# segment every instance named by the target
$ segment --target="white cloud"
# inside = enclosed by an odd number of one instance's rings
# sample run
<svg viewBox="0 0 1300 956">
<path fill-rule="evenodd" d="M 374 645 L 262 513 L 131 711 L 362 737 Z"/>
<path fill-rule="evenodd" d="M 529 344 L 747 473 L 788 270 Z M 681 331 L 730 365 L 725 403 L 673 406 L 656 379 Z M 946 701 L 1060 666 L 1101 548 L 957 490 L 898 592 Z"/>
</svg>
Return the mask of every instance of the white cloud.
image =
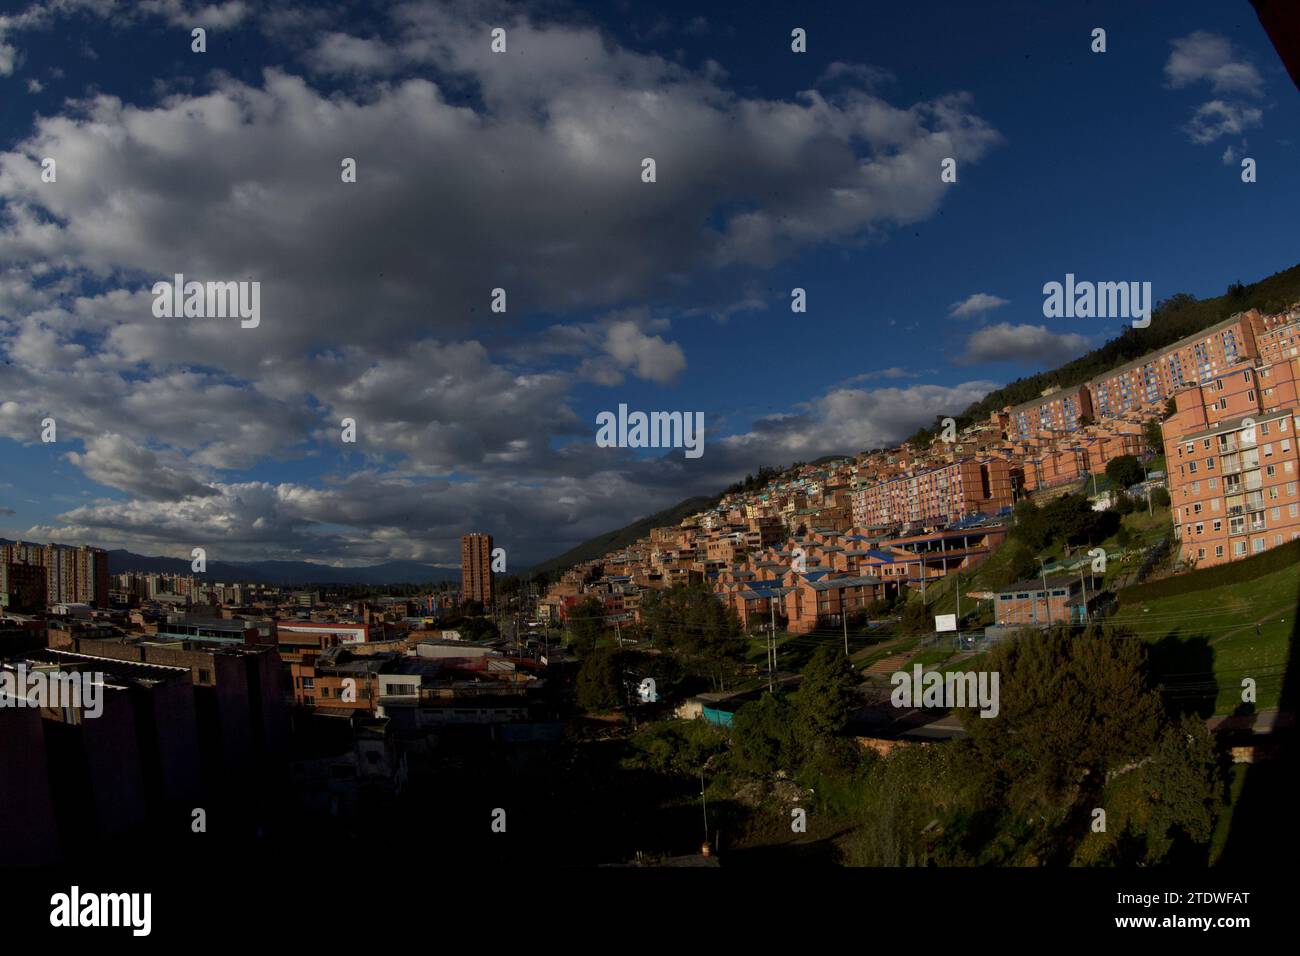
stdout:
<svg viewBox="0 0 1300 956">
<path fill-rule="evenodd" d="M 335 32 L 324 36 L 308 56 L 308 62 L 320 72 L 337 74 L 360 73 L 386 74 L 394 70 L 398 62 L 395 53 L 381 41 L 356 37 Z"/>
<path fill-rule="evenodd" d="M 1041 325 L 998 323 L 978 330 L 968 337 L 965 351 L 958 364 L 973 364 L 1004 361 L 1032 364 L 1045 367 L 1078 355 L 1089 347 L 1089 338 L 1077 333 L 1056 333 Z"/>
<path fill-rule="evenodd" d="M 30 444 L 45 413 L 56 417 L 68 460 L 91 481 L 132 495 L 71 510 L 53 536 L 186 554 L 195 541 L 212 540 L 244 557 L 440 558 L 466 525 L 494 528 L 520 560 L 535 559 L 769 463 L 874 445 L 980 396 L 977 386 L 835 391 L 786 417 L 761 420 L 749 433 L 724 439 L 712 428 L 699 467 L 596 448 L 570 402 L 577 382 L 672 384 L 688 364 L 667 323 L 768 307 L 755 271 L 827 243 L 852 244 L 933 215 L 946 195 L 935 172 L 942 157 L 958 153 L 975 163 L 1001 140 L 962 93 L 897 104 L 848 82 L 835 97 L 812 91 L 777 100 L 730 88 L 721 64 L 689 68 L 671 58 L 628 50 L 590 26 L 504 14 L 512 55 L 494 58 L 485 42 L 487 23 L 470 4 L 399 4 L 363 38 L 321 29 L 312 11 L 152 0 L 123 15 L 218 28 L 257 23 L 293 36 L 303 59 L 248 82 L 223 75 L 135 102 L 99 93 L 41 116 L 0 155 L 0 434 Z M 179 271 L 197 280 L 250 279 L 262 282 L 262 325 L 152 317 L 149 287 Z M 13 38 L 75 10 L 107 16 L 108 0 L 54 0 L 0 21 L 0 74 L 15 67 Z M 254 481 L 241 471 L 310 455 L 366 469 L 333 482 Z M 59 189 L 43 188 L 35 156 L 59 156 Z M 509 314 L 488 313 L 490 289 L 508 288 Z M 357 446 L 340 446 L 340 418 L 357 419 Z M 640 160 L 653 150 L 659 182 L 640 183 Z M 340 159 L 358 159 L 358 183 L 340 182 Z M 320 88 L 295 70 L 322 70 L 338 80 Z M 834 78 L 872 83 L 875 75 L 844 66 Z M 554 316 L 551 328 L 532 332 L 537 315 Z"/>
<path fill-rule="evenodd" d="M 173 501 L 189 497 L 200 497 L 217 494 L 216 490 L 190 477 L 181 456 L 174 454 L 161 454 L 136 444 L 120 435 L 108 434 L 88 439 L 85 444 L 86 450 L 83 454 L 72 452 L 65 457 L 94 481 L 134 494 L 161 501 Z"/>
<path fill-rule="evenodd" d="M 1165 65 L 1164 70 L 1168 85 L 1176 90 L 1203 81 L 1208 82 L 1215 94 L 1241 94 L 1256 96 L 1262 95 L 1263 80 L 1257 68 L 1248 59 L 1235 57 L 1230 39 L 1203 31 L 1199 31 L 1171 41 L 1173 51 Z"/>
<path fill-rule="evenodd" d="M 1192 140 L 1199 144 L 1207 144 L 1225 136 L 1240 135 L 1248 129 L 1261 125 L 1263 114 L 1261 109 L 1217 100 L 1213 100 L 1200 105 L 1184 128 Z"/>
<path fill-rule="evenodd" d="M 1009 300 L 990 294 L 981 292 L 972 294 L 964 300 L 952 304 L 949 311 L 950 316 L 962 318 L 981 314 L 1009 303 Z"/>
</svg>

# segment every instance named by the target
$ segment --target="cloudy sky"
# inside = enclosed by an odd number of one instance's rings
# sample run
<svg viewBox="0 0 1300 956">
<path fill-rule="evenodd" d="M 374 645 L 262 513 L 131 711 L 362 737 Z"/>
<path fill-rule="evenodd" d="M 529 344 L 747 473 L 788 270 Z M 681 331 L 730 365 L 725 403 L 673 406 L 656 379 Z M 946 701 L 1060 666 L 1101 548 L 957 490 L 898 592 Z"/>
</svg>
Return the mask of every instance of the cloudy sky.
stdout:
<svg viewBox="0 0 1300 956">
<path fill-rule="evenodd" d="M 1156 300 L 1182 290 L 1205 297 L 1295 264 L 1297 96 L 1247 2 L 1059 3 L 914 3 L 866 16 L 863 3 L 702 5 L 664 3 L 307 3 L 45 0 L 0 16 L 0 536 L 88 543 L 180 557 L 201 544 L 213 560 L 284 558 L 362 565 L 401 557 L 454 565 L 462 531 L 492 532 L 516 569 L 757 468 L 886 444 L 1010 380 L 1057 364 L 1117 334 L 1119 320 L 1044 319 L 1042 284 L 1065 277 L 1151 281 Z M 705 413 L 704 456 L 596 447 L 595 415 L 618 407 Z M 198 281 L 259 281 L 262 321 L 154 316 L 152 286 L 178 272 Z M 1241 158 L 1257 160 L 1258 183 L 1241 183 Z M 1107 53 L 1089 51 L 1096 26 L 1107 29 Z M 793 288 L 807 290 L 807 312 L 790 311 Z M 792 29 L 807 30 L 807 53 L 791 51 Z M 940 180 L 946 157 L 957 159 L 957 183 Z M 206 53 L 192 51 L 193 28 L 206 28 Z M 356 420 L 356 443 L 341 441 L 343 418 Z M 53 418 L 58 440 L 41 442 L 42 420 Z M 492 29 L 505 29 L 506 52 L 492 52 Z M 643 158 L 655 159 L 656 182 L 642 182 Z M 342 182 L 343 159 L 356 160 L 356 182 Z M 491 310 L 495 288 L 506 289 L 506 312 Z"/>
</svg>

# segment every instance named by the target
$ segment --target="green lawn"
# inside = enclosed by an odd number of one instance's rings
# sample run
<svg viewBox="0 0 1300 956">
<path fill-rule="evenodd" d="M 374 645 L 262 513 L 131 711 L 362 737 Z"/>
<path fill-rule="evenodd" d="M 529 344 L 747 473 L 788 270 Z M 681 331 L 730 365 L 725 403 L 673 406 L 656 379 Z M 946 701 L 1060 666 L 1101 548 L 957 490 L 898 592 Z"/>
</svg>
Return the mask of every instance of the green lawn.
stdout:
<svg viewBox="0 0 1300 956">
<path fill-rule="evenodd" d="M 1124 591 L 1119 592 L 1119 609 L 1111 622 L 1129 628 L 1154 646 L 1157 672 L 1167 685 L 1183 685 L 1189 695 L 1195 693 L 1191 685 L 1200 683 L 1207 701 L 1212 693 L 1214 714 L 1232 713 L 1241 703 L 1241 679 L 1251 677 L 1257 684 L 1256 709 L 1276 707 L 1297 616 L 1297 597 L 1300 593 L 1300 566 L 1293 566 L 1241 583 L 1202 589 L 1141 602 L 1125 600 Z"/>
</svg>

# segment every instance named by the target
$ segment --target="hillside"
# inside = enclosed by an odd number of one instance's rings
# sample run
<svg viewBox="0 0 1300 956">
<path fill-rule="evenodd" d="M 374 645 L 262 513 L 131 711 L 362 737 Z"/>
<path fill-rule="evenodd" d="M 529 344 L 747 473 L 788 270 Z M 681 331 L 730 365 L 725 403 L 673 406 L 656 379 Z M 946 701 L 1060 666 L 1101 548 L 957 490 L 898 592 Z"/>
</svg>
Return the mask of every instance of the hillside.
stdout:
<svg viewBox="0 0 1300 956">
<path fill-rule="evenodd" d="M 1100 374 L 1209 327 L 1237 313 L 1254 308 L 1273 314 L 1300 300 L 1300 264 L 1248 285 L 1235 284 L 1223 295 L 1201 301 L 1183 292 L 1159 302 L 1153 311 L 1151 325 L 1143 330 L 1127 326 L 1120 336 L 1058 368 L 1016 380 L 992 392 L 963 411 L 957 420 L 959 428 L 988 417 L 994 410 L 1034 399 L 1051 386 L 1067 387 L 1080 384 Z M 709 506 L 710 499 L 695 498 L 626 527 L 603 534 L 524 572 L 525 576 L 563 570 L 644 536 L 655 526 L 678 523 L 685 516 Z M 731 487 L 746 490 L 758 480 L 783 473 L 784 469 L 760 467 L 758 475 Z M 936 433 L 934 429 L 921 429 L 913 438 L 927 441 Z M 845 457 L 831 454 L 812 463 L 819 464 Z"/>
<path fill-rule="evenodd" d="M 1237 313 L 1255 308 L 1267 313 L 1275 313 L 1300 300 L 1300 264 L 1249 285 L 1234 284 L 1224 295 L 1202 301 L 1182 292 L 1160 302 L 1153 312 L 1150 326 L 1144 329 L 1127 328 L 1120 336 L 1056 369 L 1013 381 L 968 407 L 957 420 L 960 427 L 987 416 L 994 410 L 1034 399 L 1050 386 L 1068 387 L 1081 384 L 1095 376 L 1213 325 Z"/>
<path fill-rule="evenodd" d="M 685 500 L 670 508 L 626 526 L 595 537 L 562 554 L 533 566 L 522 573 L 523 578 L 531 578 L 543 573 L 550 574 L 562 571 L 582 562 L 598 558 L 610 551 L 623 547 L 649 534 L 652 528 L 678 524 L 685 517 L 713 506 L 720 498 L 696 497 Z"/>
</svg>

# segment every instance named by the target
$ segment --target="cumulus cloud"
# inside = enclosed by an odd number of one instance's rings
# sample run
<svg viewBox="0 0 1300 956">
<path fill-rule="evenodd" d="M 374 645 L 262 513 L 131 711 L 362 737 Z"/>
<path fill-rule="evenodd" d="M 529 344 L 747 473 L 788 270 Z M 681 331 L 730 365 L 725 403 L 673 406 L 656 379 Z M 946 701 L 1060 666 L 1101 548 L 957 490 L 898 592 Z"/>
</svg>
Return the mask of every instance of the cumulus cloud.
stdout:
<svg viewBox="0 0 1300 956">
<path fill-rule="evenodd" d="M 217 494 L 216 490 L 194 479 L 184 472 L 183 463 L 177 455 L 164 455 L 136 444 L 120 435 L 108 434 L 86 440 L 84 453 L 68 452 L 67 459 L 79 467 L 94 481 L 134 494 L 161 501 L 174 501 L 189 497 L 200 497 Z"/>
<path fill-rule="evenodd" d="M 964 354 L 959 358 L 959 364 L 975 364 L 1005 361 L 1046 366 L 1077 355 L 1090 347 L 1088 338 L 1078 333 L 1056 333 L 1041 325 L 998 323 L 978 330 L 968 337 Z"/>
<path fill-rule="evenodd" d="M 359 36 L 320 26 L 309 10 L 150 0 L 120 10 L 108 0 L 54 0 L 0 20 L 0 74 L 14 70 L 21 36 L 73 12 L 223 29 L 252 24 L 297 35 L 299 57 L 252 80 L 219 75 L 139 101 L 98 92 L 41 116 L 0 157 L 0 434 L 30 444 L 42 415 L 54 415 L 70 461 L 93 483 L 131 495 L 70 510 L 54 537 L 186 553 L 195 540 L 214 540 L 242 556 L 456 559 L 446 548 L 468 524 L 495 529 L 533 560 L 766 464 L 878 444 L 978 398 L 977 386 L 835 391 L 737 436 L 711 430 L 703 463 L 688 470 L 680 457 L 642 458 L 580 440 L 593 426 L 574 413 L 572 393 L 581 383 L 671 385 L 685 372 L 688 357 L 668 324 L 767 308 L 756 271 L 828 243 L 852 244 L 931 217 L 946 195 L 935 171 L 945 155 L 976 163 L 1001 140 L 961 92 L 895 104 L 872 89 L 884 76 L 860 67 L 833 67 L 834 95 L 812 89 L 778 100 L 727 87 L 725 69 L 625 49 L 597 29 L 500 8 L 513 56 L 494 58 L 483 39 L 490 25 L 472 4 L 394 4 Z M 150 286 L 179 272 L 191 279 L 260 281 L 263 320 L 256 330 L 218 319 L 155 319 Z M 338 460 L 340 472 L 323 487 L 231 474 L 308 456 Z M 58 156 L 59 189 L 42 187 L 39 157 Z M 357 420 L 357 444 L 341 445 L 341 418 Z M 489 312 L 492 288 L 508 291 L 508 313 Z M 640 182 L 641 158 L 657 159 L 658 182 Z M 340 181 L 342 158 L 357 159 L 358 182 Z"/>
<path fill-rule="evenodd" d="M 1213 100 L 1200 105 L 1184 128 L 1188 135 L 1197 144 L 1208 144 L 1224 136 L 1240 135 L 1248 129 L 1261 125 L 1263 114 L 1261 109 L 1217 100 Z"/>
<path fill-rule="evenodd" d="M 952 304 L 949 311 L 950 316 L 961 318 L 979 315 L 1009 303 L 1009 300 L 990 294 L 981 292 L 972 294 L 963 300 Z"/>
<path fill-rule="evenodd" d="M 1213 92 L 1220 94 L 1244 94 L 1257 96 L 1262 93 L 1263 80 L 1257 68 L 1245 57 L 1236 57 L 1230 39 L 1204 31 L 1198 31 L 1170 41 L 1173 49 L 1164 67 L 1167 84 L 1174 89 L 1183 88 L 1202 81 L 1208 82 Z"/>
<path fill-rule="evenodd" d="M 1245 130 L 1262 124 L 1263 110 L 1247 103 L 1246 98 L 1257 98 L 1263 95 L 1263 80 L 1258 70 L 1248 59 L 1236 55 L 1229 39 L 1204 31 L 1198 31 L 1170 42 L 1174 49 L 1165 65 L 1166 85 L 1172 89 L 1181 89 L 1201 83 L 1207 84 L 1216 97 L 1197 106 L 1183 128 L 1188 137 L 1197 144 L 1207 144 L 1225 136 L 1240 136 Z"/>
</svg>

